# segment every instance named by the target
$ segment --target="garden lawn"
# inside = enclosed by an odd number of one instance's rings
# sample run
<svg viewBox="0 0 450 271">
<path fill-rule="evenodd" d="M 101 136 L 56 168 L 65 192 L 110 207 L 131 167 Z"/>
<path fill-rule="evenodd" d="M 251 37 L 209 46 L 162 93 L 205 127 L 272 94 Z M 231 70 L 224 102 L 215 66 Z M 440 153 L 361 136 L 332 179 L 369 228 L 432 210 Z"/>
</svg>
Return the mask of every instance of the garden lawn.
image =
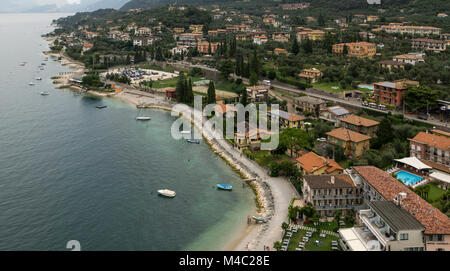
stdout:
<svg viewBox="0 0 450 271">
<path fill-rule="evenodd" d="M 176 87 L 177 81 L 178 83 L 178 78 L 173 78 L 164 80 L 157 81 L 153 81 L 152 87 L 155 88 L 163 88 L 172 87 Z M 196 77 L 191 77 L 193 83 L 198 81 L 202 80 L 202 78 Z"/>
<path fill-rule="evenodd" d="M 433 202 L 440 199 L 441 196 L 445 194 L 445 190 L 440 188 L 434 183 L 429 183 L 424 186 L 428 186 L 430 189 L 428 193 L 428 200 L 432 202 Z"/>
<path fill-rule="evenodd" d="M 312 83 L 313 87 L 324 90 L 337 93 L 352 89 L 351 87 L 344 89 L 343 90 L 338 82 L 324 83 L 326 82 L 321 82 L 319 83 Z M 337 89 L 333 89 L 333 87 L 337 87 Z"/>
<path fill-rule="evenodd" d="M 303 251 L 332 251 L 332 242 L 333 240 L 337 241 L 339 239 L 338 238 L 327 234 L 325 238 L 320 237 L 320 233 L 318 232 L 314 232 L 308 242 L 307 242 Z M 298 230 L 298 232 L 293 234 L 290 240 L 290 242 L 288 247 L 288 251 L 295 251 L 295 250 L 298 246 L 299 242 L 302 242 L 302 238 L 306 236 L 307 231 L 303 230 Z M 315 242 L 315 240 L 318 240 L 323 243 L 319 247 Z"/>
</svg>

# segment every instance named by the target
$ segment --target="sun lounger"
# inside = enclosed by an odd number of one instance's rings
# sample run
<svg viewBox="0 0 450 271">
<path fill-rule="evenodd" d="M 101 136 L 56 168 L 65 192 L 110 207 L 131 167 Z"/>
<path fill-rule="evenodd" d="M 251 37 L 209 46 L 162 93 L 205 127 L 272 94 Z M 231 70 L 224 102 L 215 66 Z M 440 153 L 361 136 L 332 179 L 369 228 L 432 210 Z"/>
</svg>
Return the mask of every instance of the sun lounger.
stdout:
<svg viewBox="0 0 450 271">
<path fill-rule="evenodd" d="M 302 251 L 302 248 L 296 248 L 295 251 Z"/>
</svg>

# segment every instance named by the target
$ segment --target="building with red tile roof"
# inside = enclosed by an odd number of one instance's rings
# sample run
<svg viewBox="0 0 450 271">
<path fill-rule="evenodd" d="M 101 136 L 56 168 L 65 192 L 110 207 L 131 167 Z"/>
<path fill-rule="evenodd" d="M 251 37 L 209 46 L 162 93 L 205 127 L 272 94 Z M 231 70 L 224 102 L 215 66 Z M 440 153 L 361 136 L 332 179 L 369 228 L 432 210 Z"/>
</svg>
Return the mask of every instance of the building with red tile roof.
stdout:
<svg viewBox="0 0 450 271">
<path fill-rule="evenodd" d="M 345 155 L 350 156 L 358 157 L 362 156 L 365 151 L 370 149 L 370 141 L 371 137 L 345 128 L 337 128 L 325 134 L 328 136 L 328 143 L 342 147 Z"/>
<path fill-rule="evenodd" d="M 340 210 L 343 216 L 344 216 L 355 207 L 360 205 L 362 200 L 357 188 L 351 177 L 346 174 L 342 174 L 338 175 L 308 175 L 304 176 L 302 189 L 304 197 L 305 203 L 311 203 L 314 207 L 321 215 L 323 217 L 333 217 L 336 215 L 336 211 Z"/>
<path fill-rule="evenodd" d="M 309 152 L 296 159 L 297 163 L 297 167 L 302 171 L 303 175 L 313 175 L 334 174 L 341 174 L 344 170 L 335 160 L 324 157 L 318 155 L 313 152 Z"/>
<path fill-rule="evenodd" d="M 426 250 L 450 250 L 450 218 L 439 210 L 423 199 L 412 191 L 402 183 L 394 178 L 389 174 L 382 170 L 372 166 L 355 166 L 353 169 L 356 177 L 362 180 L 362 193 L 365 201 L 373 201 L 384 200 L 393 201 L 414 216 L 425 228 L 424 235 Z"/>
<path fill-rule="evenodd" d="M 365 118 L 355 115 L 350 115 L 340 119 L 340 121 L 343 127 L 362 134 L 373 137 L 380 122 Z"/>
<path fill-rule="evenodd" d="M 437 134 L 431 134 L 427 132 L 419 132 L 413 139 L 409 139 L 410 143 L 410 152 L 411 156 L 416 157 L 423 160 L 428 161 L 434 162 L 442 165 L 446 167 L 450 167 L 450 138 L 448 137 Z"/>
</svg>

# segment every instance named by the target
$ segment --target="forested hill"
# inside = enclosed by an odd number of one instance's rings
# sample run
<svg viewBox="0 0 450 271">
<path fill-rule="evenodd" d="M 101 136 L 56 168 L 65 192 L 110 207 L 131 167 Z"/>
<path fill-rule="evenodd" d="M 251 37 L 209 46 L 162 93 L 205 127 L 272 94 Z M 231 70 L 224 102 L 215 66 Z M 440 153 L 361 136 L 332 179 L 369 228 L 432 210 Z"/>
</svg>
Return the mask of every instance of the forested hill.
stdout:
<svg viewBox="0 0 450 271">
<path fill-rule="evenodd" d="M 326 12 L 361 10 L 372 8 L 378 8 L 390 10 L 397 10 L 402 9 L 407 13 L 434 14 L 438 12 L 448 12 L 450 9 L 450 0 L 382 0 L 382 4 L 372 6 L 367 3 L 367 0 L 283 0 L 279 1 L 269 0 L 250 0 L 246 1 L 238 0 L 131 0 L 120 9 L 125 10 L 141 8 L 145 9 L 169 4 L 186 5 L 195 5 L 193 6 L 219 4 L 219 5 L 248 6 L 257 5 L 271 6 L 275 7 L 283 3 L 311 2 L 311 9 L 320 9 Z"/>
<path fill-rule="evenodd" d="M 193 6 L 201 5 L 222 4 L 228 2 L 238 2 L 238 0 L 131 0 L 131 1 L 124 5 L 121 9 L 121 10 L 125 10 L 141 8 L 145 9 L 159 6 L 171 4 L 186 5 L 195 5 Z M 270 1 L 268 2 L 272 2 L 274 1 Z M 266 0 L 261 0 L 264 1 Z"/>
</svg>

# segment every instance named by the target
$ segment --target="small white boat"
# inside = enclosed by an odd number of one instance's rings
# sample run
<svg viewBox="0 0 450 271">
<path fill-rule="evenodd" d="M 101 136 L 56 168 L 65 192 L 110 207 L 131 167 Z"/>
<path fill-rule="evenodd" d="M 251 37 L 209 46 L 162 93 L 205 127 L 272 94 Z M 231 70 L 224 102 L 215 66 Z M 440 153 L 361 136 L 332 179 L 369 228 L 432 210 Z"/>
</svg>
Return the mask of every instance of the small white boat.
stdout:
<svg viewBox="0 0 450 271">
<path fill-rule="evenodd" d="M 184 134 L 191 134 L 191 131 L 182 131 L 179 133 Z"/>
<path fill-rule="evenodd" d="M 32 82 L 29 83 L 30 86 L 34 86 L 35 84 Z"/>
<path fill-rule="evenodd" d="M 36 80 L 41 81 L 43 79 L 41 77 L 37 77 Z"/>
<path fill-rule="evenodd" d="M 40 93 L 42 96 L 46 96 L 51 94 L 48 92 L 42 92 Z"/>
<path fill-rule="evenodd" d="M 167 190 L 169 189 L 164 189 L 162 190 L 158 190 L 157 192 L 161 195 L 167 197 L 172 198 L 176 196 L 176 192 L 175 191 Z"/>
<path fill-rule="evenodd" d="M 147 117 L 143 116 L 141 117 L 137 117 L 136 120 L 141 121 L 147 121 L 151 120 L 151 117 Z"/>
</svg>

